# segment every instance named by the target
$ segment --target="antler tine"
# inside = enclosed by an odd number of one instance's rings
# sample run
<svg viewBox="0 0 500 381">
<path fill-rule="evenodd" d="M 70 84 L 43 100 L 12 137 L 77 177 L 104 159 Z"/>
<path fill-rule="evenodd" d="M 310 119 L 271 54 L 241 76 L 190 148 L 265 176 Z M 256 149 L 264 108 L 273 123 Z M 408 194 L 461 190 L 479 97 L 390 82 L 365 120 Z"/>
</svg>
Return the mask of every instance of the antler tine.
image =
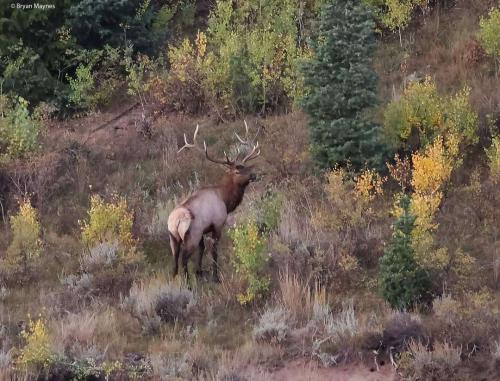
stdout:
<svg viewBox="0 0 500 381">
<path fill-rule="evenodd" d="M 249 144 L 248 139 L 248 135 L 249 131 L 248 126 L 246 120 L 244 120 L 245 130 L 245 140 L 243 140 L 235 131 L 235 135 L 240 142 L 240 143 L 245 144 Z"/>
<path fill-rule="evenodd" d="M 254 159 L 260 155 L 261 151 L 259 147 L 259 143 L 257 142 L 253 147 L 253 148 L 250 153 L 245 156 L 241 162 L 242 164 L 246 163 L 246 162 Z"/>
<path fill-rule="evenodd" d="M 260 133 L 260 127 L 258 130 L 253 139 L 249 141 L 248 135 L 249 137 L 249 129 L 246 120 L 244 120 L 245 130 L 245 139 L 242 139 L 236 132 L 235 134 L 240 143 L 246 146 L 252 146 L 251 151 L 243 158 L 241 162 L 242 164 L 255 158 L 260 155 L 259 143 L 255 142 L 259 133 Z M 235 161 L 238 161 L 241 155 L 241 152 L 238 152 Z"/>
<path fill-rule="evenodd" d="M 199 150 L 201 149 L 196 145 L 196 140 L 199 129 L 199 124 L 197 124 L 195 131 L 193 135 L 193 143 L 190 143 L 188 142 L 186 134 L 184 132 L 184 138 L 185 144 L 176 152 L 179 153 L 186 148 L 195 148 Z"/>
<path fill-rule="evenodd" d="M 213 158 L 208 154 L 208 150 L 205 140 L 204 142 L 204 150 L 206 159 L 210 161 L 218 164 L 231 166 L 233 163 L 228 157 L 226 153 L 224 152 L 225 157 L 226 161 L 222 160 Z"/>
</svg>

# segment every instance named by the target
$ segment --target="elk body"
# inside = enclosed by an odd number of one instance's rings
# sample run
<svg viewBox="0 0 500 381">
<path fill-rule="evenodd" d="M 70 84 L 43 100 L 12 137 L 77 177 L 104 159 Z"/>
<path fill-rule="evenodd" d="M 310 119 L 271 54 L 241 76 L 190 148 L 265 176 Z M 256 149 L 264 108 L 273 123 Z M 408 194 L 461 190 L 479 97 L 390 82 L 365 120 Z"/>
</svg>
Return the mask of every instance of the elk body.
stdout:
<svg viewBox="0 0 500 381">
<path fill-rule="evenodd" d="M 228 214 L 235 210 L 242 200 L 248 184 L 256 179 L 251 166 L 246 165 L 249 161 L 257 157 L 260 153 L 258 143 L 254 144 L 242 139 L 236 134 L 237 139 L 244 145 L 251 147 L 248 153 L 244 156 L 239 152 L 234 159 L 230 159 L 226 153 L 224 160 L 210 158 L 205 141 L 202 148 L 197 145 L 196 140 L 199 127 L 197 125 L 193 138 L 193 143 L 189 144 L 184 134 L 185 145 L 178 152 L 186 148 L 195 148 L 203 152 L 207 160 L 225 167 L 227 172 L 222 178 L 218 186 L 205 187 L 197 191 L 185 200 L 172 211 L 168 219 L 168 227 L 170 239 L 170 243 L 174 261 L 173 275 L 176 276 L 178 272 L 178 263 L 180 257 L 185 276 L 188 277 L 188 261 L 192 254 L 198 251 L 197 275 L 200 275 L 204 248 L 204 235 L 211 234 L 213 241 L 211 250 L 213 261 L 213 279 L 218 282 L 217 251 L 217 245 L 222 233 Z M 245 122 L 247 138 L 248 136 L 248 128 Z"/>
</svg>

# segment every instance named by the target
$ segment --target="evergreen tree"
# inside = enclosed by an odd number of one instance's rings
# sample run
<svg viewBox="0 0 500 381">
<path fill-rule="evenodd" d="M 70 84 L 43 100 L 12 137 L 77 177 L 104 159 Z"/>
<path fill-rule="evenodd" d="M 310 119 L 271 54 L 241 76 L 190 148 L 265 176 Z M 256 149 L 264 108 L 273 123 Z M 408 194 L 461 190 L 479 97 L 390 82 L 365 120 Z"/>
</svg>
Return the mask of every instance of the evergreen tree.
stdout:
<svg viewBox="0 0 500 381">
<path fill-rule="evenodd" d="M 415 260 L 413 248 L 411 242 L 411 233 L 414 227 L 415 217 L 411 215 L 409 209 L 410 201 L 408 197 L 404 196 L 400 203 L 403 213 L 398 219 L 395 224 L 392 240 L 386 249 L 383 256 L 380 260 L 380 278 L 382 295 L 389 303 L 393 308 L 402 309 L 407 309 L 412 307 L 417 303 L 427 301 L 430 294 L 431 283 L 427 273 L 419 267 Z"/>
<path fill-rule="evenodd" d="M 364 166 L 377 167 L 382 164 L 383 148 L 379 141 L 379 126 L 364 118 L 363 112 L 376 104 L 377 78 L 371 66 L 375 43 L 374 34 L 374 24 L 370 10 L 361 0 L 334 0 L 322 8 L 318 39 L 314 45 L 315 56 L 303 66 L 306 94 L 302 100 L 302 105 L 307 114 L 309 114 L 313 153 L 318 164 L 324 168 L 332 167 L 337 164 L 345 165 L 349 162 L 358 169 Z"/>
</svg>

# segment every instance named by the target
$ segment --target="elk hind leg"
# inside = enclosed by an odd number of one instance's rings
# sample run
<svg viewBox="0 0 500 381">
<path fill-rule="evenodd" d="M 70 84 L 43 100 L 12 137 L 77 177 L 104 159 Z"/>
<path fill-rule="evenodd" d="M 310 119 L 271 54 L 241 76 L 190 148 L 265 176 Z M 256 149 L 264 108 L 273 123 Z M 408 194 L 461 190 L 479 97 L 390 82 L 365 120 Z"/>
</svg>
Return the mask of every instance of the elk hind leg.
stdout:
<svg viewBox="0 0 500 381">
<path fill-rule="evenodd" d="M 180 253 L 184 275 L 187 282 L 189 281 L 188 262 L 189 259 L 191 255 L 196 249 L 199 245 L 193 245 L 191 239 L 185 237 L 185 241 L 182 242 Z"/>
<path fill-rule="evenodd" d="M 175 277 L 178 273 L 178 264 L 180 249 L 181 241 L 176 239 L 170 232 L 170 245 L 174 261 L 173 268 L 173 277 Z"/>
<path fill-rule="evenodd" d="M 198 267 L 197 268 L 196 275 L 199 277 L 203 276 L 202 275 L 202 261 L 205 249 L 204 237 L 202 237 L 199 243 Z"/>
</svg>

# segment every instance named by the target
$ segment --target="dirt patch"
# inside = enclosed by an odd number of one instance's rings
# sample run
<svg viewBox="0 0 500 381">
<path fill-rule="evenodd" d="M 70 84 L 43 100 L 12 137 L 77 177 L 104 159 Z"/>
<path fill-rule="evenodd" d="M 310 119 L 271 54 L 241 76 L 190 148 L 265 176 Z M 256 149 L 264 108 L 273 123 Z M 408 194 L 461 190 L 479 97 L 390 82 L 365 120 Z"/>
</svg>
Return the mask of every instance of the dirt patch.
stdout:
<svg viewBox="0 0 500 381">
<path fill-rule="evenodd" d="M 366 365 L 358 364 L 351 364 L 342 366 L 325 368 L 314 362 L 303 360 L 295 360 L 287 363 L 283 368 L 276 371 L 267 371 L 260 369 L 248 369 L 245 376 L 248 380 L 257 381 L 321 381 L 325 380 L 334 381 L 395 381 L 399 379 L 393 368 L 387 365 L 379 368 L 379 370 L 371 370 Z"/>
</svg>

